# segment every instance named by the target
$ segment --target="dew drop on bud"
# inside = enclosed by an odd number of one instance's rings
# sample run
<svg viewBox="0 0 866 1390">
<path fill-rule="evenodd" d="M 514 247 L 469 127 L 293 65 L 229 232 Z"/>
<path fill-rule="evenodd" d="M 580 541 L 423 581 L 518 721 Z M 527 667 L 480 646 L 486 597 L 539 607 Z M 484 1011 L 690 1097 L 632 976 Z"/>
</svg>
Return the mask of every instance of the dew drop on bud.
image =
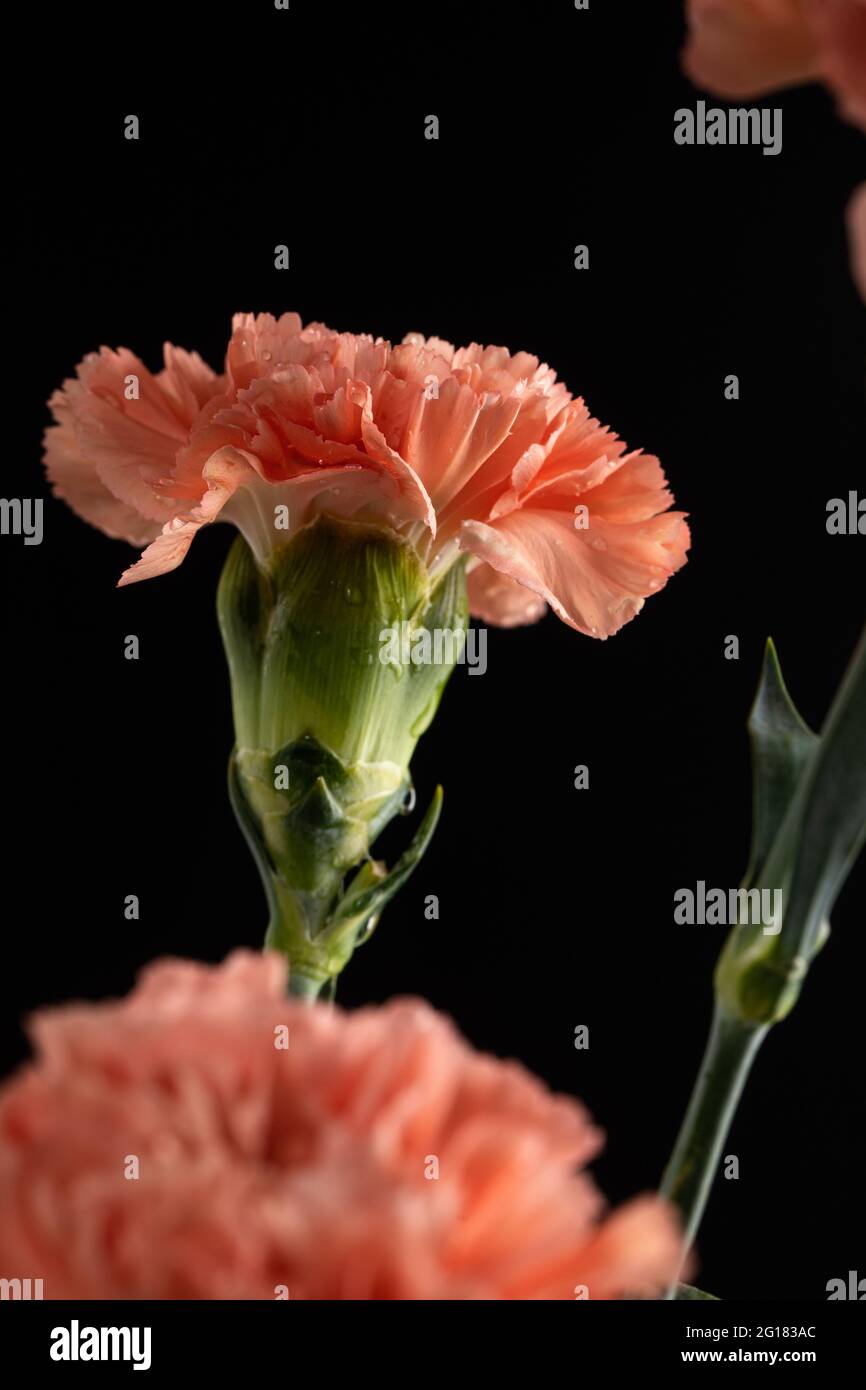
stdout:
<svg viewBox="0 0 866 1390">
<path fill-rule="evenodd" d="M 373 915 L 367 919 L 359 929 L 355 942 L 356 946 L 364 943 L 371 935 L 377 923 L 377 916 Z"/>
</svg>

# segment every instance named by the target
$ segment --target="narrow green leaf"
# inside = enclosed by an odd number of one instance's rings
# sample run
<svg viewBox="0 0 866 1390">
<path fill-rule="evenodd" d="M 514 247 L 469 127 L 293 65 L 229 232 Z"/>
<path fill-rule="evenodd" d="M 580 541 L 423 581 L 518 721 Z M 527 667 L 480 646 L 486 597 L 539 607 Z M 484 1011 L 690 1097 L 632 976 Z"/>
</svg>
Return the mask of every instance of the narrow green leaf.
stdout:
<svg viewBox="0 0 866 1390">
<path fill-rule="evenodd" d="M 750 862 L 744 881 L 746 885 L 753 883 L 763 868 L 803 773 L 819 741 L 800 716 L 787 690 L 772 639 L 768 638 L 759 687 L 748 719 L 748 727 L 752 748 L 753 786 L 753 818 Z"/>
<path fill-rule="evenodd" d="M 820 942 L 822 920 L 827 917 L 866 838 L 866 635 L 865 631 L 826 719 L 818 747 L 809 764 L 771 857 L 794 862 L 786 901 L 780 944 L 782 960 L 810 959 Z"/>
<path fill-rule="evenodd" d="M 800 719 L 784 688 L 774 653 L 770 650 L 750 726 L 755 746 L 755 831 L 749 887 L 782 894 L 782 921 L 778 931 L 750 921 L 733 928 L 716 970 L 717 997 L 727 1014 L 755 1027 L 782 1019 L 795 1004 L 811 961 L 829 935 L 829 913 L 866 837 L 866 636 L 865 632 L 834 700 L 819 739 L 815 740 Z"/>
</svg>

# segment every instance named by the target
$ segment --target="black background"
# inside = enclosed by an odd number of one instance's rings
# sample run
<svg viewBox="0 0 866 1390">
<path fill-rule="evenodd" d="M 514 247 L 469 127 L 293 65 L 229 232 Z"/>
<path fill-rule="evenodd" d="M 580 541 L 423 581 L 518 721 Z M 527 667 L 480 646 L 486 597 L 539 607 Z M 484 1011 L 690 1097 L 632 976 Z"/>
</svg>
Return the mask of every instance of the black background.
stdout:
<svg viewBox="0 0 866 1390">
<path fill-rule="evenodd" d="M 4 108 L 7 186 L 12 189 L 3 495 L 47 498 L 44 544 L 2 537 L 4 677 L 3 1070 L 27 1055 L 18 1019 L 39 1004 L 125 993 L 142 964 L 167 952 L 217 961 L 236 944 L 259 945 L 266 913 L 255 869 L 232 819 L 223 784 L 233 728 L 213 595 L 232 532 L 208 527 L 176 574 L 118 591 L 113 586 L 133 552 L 89 528 L 46 492 L 39 460 L 46 398 L 88 350 L 125 344 L 155 369 L 166 338 L 220 365 L 232 311 L 295 311 L 338 328 L 399 339 L 410 330 L 534 351 L 631 444 L 658 454 L 694 532 L 691 562 L 614 640 L 595 643 L 549 617 L 533 628 L 489 632 L 486 677 L 457 672 L 412 765 L 420 803 L 443 781 L 444 817 L 424 863 L 340 981 L 344 1006 L 417 992 L 451 1014 L 475 1045 L 521 1059 L 555 1088 L 581 1096 L 609 1136 L 595 1173 L 613 1201 L 653 1186 L 667 1160 L 704 1042 L 722 928 L 673 925 L 677 887 L 738 884 L 748 855 L 750 788 L 745 722 L 768 633 L 775 637 L 789 686 L 807 722 L 819 727 L 863 624 L 863 539 L 826 535 L 826 500 L 864 486 L 866 312 L 849 279 L 843 213 L 849 194 L 866 175 L 866 139 L 837 120 L 830 97 L 817 88 L 784 94 L 784 149 L 675 147 L 672 112 L 699 96 L 679 73 L 680 8 L 546 0 L 545 5 L 327 6 L 294 0 L 288 13 L 262 4 L 190 9 L 184 38 L 169 14 L 132 9 L 80 31 L 66 73 Z M 719 1181 L 701 1234 L 698 1282 L 723 1297 L 824 1299 L 827 1279 L 866 1271 L 862 1073 L 866 874 L 861 863 L 836 907 L 833 934 L 792 1016 L 772 1033 L 761 1054 L 725 1152 L 740 1156 L 740 1181 Z M 379 844 L 392 860 L 411 832 L 400 819 Z M 126 894 L 141 896 L 141 922 L 123 919 Z M 274 270 L 275 244 L 290 245 L 291 270 Z M 140 116 L 141 140 L 124 140 L 124 116 Z M 138 634 L 142 659 L 124 660 L 124 636 Z M 726 374 L 739 374 L 741 400 L 724 400 Z M 573 269 L 575 244 L 589 245 L 590 270 Z M 577 763 L 590 766 L 590 790 L 573 789 Z M 424 898 L 440 897 L 439 923 L 424 920 Z M 577 1024 L 590 1026 L 590 1050 L 573 1049 Z M 740 660 L 723 659 L 726 635 L 740 637 Z M 429 113 L 440 116 L 440 141 L 423 138 Z"/>
</svg>

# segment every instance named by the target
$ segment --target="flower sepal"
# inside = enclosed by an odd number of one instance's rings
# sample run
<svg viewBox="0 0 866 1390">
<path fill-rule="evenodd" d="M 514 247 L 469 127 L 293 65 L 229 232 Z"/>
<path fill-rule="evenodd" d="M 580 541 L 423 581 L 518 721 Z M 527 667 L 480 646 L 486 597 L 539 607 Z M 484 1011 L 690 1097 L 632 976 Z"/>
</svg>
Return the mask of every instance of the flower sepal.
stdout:
<svg viewBox="0 0 866 1390">
<path fill-rule="evenodd" d="M 283 879 L 306 893 L 332 895 L 336 884 L 366 854 L 370 844 L 404 803 L 411 789 L 408 774 L 391 763 L 345 763 L 308 733 L 273 754 L 246 748 L 236 749 L 234 756 L 238 781 L 259 832 L 270 862 Z"/>
<path fill-rule="evenodd" d="M 348 771 L 333 754 L 308 737 L 294 753 L 281 749 L 279 767 L 301 765 L 306 773 L 306 786 L 277 790 L 265 779 L 271 760 L 244 750 L 232 754 L 228 773 L 231 802 L 259 869 L 271 913 L 264 944 L 286 955 L 291 963 L 290 992 L 312 999 L 335 981 L 358 945 L 369 939 L 386 904 L 411 875 L 430 843 L 441 811 L 442 790 L 439 786 L 410 844 L 391 869 L 369 856 L 369 847 L 379 828 L 404 802 L 409 778 L 402 778 L 396 792 L 363 795 L 376 785 L 370 769 Z M 352 814 L 353 807 L 369 805 L 369 800 L 381 802 L 372 822 Z M 345 874 L 361 860 L 360 866 L 345 887 Z M 360 792 L 360 802 L 350 799 Z"/>
</svg>

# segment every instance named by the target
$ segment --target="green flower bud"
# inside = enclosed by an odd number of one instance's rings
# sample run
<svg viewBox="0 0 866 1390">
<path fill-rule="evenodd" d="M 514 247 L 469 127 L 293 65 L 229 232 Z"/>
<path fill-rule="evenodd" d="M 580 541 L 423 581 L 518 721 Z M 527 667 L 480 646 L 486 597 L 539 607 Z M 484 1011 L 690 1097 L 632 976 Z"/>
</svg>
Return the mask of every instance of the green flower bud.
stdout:
<svg viewBox="0 0 866 1390">
<path fill-rule="evenodd" d="M 230 670 L 236 739 L 229 772 L 233 803 L 262 874 L 272 911 L 266 942 L 289 955 L 293 991 L 314 995 L 343 968 L 357 943 L 368 936 L 383 907 L 418 862 L 435 827 L 442 798 L 438 792 L 410 848 L 389 874 L 369 856 L 376 837 L 413 794 L 408 766 L 417 740 L 432 721 L 447 679 L 462 651 L 468 617 L 464 571 L 459 562 L 434 581 L 409 541 L 369 525 L 321 517 L 259 563 L 241 536 L 233 544 L 220 582 L 217 609 Z M 425 633 L 440 633 L 434 660 L 417 660 Z"/>
</svg>

